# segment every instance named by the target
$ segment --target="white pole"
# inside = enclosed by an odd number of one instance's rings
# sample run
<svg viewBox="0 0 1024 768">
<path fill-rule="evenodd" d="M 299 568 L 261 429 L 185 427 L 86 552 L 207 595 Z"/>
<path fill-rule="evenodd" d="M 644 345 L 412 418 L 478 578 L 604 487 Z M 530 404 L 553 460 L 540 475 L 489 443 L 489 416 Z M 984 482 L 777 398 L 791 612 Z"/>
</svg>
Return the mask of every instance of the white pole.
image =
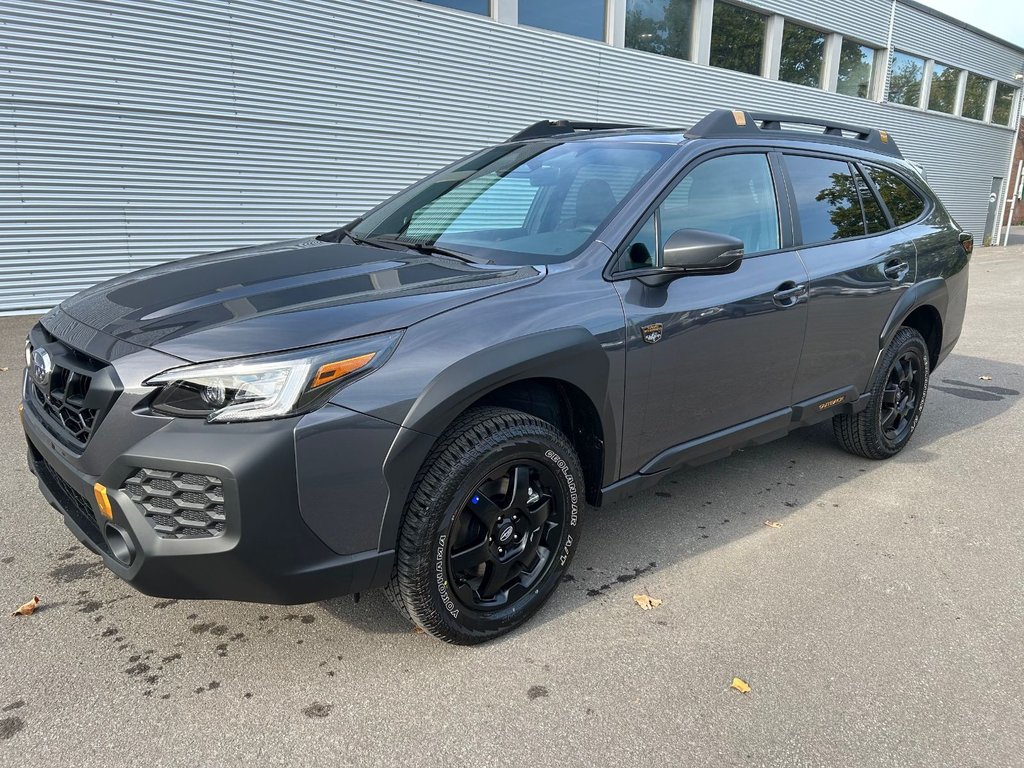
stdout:
<svg viewBox="0 0 1024 768">
<path fill-rule="evenodd" d="M 1009 204 L 1009 210 L 1003 244 L 1004 246 L 1008 245 L 1009 238 L 1013 214 L 1015 208 L 1016 200 L 1024 195 L 1024 178 L 1021 177 L 1024 172 L 1024 158 L 1018 164 L 1016 180 L 1009 192 L 1010 201 Z"/>
</svg>

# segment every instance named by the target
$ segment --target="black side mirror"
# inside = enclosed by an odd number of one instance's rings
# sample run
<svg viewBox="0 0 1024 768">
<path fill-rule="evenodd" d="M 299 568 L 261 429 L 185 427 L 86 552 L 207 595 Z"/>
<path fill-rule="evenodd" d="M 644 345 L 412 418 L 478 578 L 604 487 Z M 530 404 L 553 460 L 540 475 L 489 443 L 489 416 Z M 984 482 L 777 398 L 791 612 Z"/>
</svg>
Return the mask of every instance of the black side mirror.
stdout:
<svg viewBox="0 0 1024 768">
<path fill-rule="evenodd" d="M 653 272 L 637 277 L 649 286 L 662 285 L 684 275 L 693 274 L 720 274 L 732 272 L 738 269 L 743 257 L 744 245 L 743 241 L 728 235 L 696 229 L 681 229 L 674 232 L 668 239 L 665 245 L 661 268 Z"/>
</svg>

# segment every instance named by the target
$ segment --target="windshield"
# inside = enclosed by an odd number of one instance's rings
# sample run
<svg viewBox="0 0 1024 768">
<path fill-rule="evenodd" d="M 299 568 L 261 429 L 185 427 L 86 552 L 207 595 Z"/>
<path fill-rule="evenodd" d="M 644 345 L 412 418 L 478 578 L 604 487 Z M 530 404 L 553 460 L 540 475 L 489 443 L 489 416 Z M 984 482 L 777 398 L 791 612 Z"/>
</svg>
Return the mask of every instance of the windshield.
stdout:
<svg viewBox="0 0 1024 768">
<path fill-rule="evenodd" d="M 420 182 L 370 213 L 349 230 L 355 237 L 423 246 L 438 246 L 501 263 L 539 265 L 567 260 L 584 245 L 639 182 L 670 155 L 675 146 L 588 141 L 547 144 L 500 145 L 484 151 L 430 179 Z"/>
</svg>

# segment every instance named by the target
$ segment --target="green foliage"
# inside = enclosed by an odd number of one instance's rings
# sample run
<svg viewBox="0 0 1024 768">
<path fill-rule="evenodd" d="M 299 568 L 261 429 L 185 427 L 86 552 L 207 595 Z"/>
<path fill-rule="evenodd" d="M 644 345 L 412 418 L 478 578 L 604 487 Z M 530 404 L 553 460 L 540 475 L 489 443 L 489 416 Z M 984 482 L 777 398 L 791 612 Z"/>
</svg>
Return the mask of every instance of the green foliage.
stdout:
<svg viewBox="0 0 1024 768">
<path fill-rule="evenodd" d="M 821 87 L 821 75 L 824 57 L 825 33 L 786 21 L 784 25 L 779 78 L 784 81 L 814 87 Z"/>
<path fill-rule="evenodd" d="M 713 14 L 710 65 L 756 75 L 761 73 L 761 68 L 766 26 L 766 17 L 756 12 L 715 0 Z"/>
<path fill-rule="evenodd" d="M 689 60 L 692 29 L 692 0 L 629 0 L 627 7 L 625 35 L 625 47 Z"/>
</svg>

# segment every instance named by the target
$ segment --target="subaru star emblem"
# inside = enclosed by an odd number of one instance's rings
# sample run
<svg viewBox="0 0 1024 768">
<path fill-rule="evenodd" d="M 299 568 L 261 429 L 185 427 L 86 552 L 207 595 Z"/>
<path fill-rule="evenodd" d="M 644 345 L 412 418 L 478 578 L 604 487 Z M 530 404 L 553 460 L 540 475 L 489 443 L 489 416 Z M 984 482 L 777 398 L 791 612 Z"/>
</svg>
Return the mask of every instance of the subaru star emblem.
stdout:
<svg viewBox="0 0 1024 768">
<path fill-rule="evenodd" d="M 38 347 L 32 351 L 32 360 L 31 375 L 33 379 L 38 385 L 44 389 L 48 387 L 54 367 L 52 359 L 48 352 L 43 347 Z"/>
</svg>

